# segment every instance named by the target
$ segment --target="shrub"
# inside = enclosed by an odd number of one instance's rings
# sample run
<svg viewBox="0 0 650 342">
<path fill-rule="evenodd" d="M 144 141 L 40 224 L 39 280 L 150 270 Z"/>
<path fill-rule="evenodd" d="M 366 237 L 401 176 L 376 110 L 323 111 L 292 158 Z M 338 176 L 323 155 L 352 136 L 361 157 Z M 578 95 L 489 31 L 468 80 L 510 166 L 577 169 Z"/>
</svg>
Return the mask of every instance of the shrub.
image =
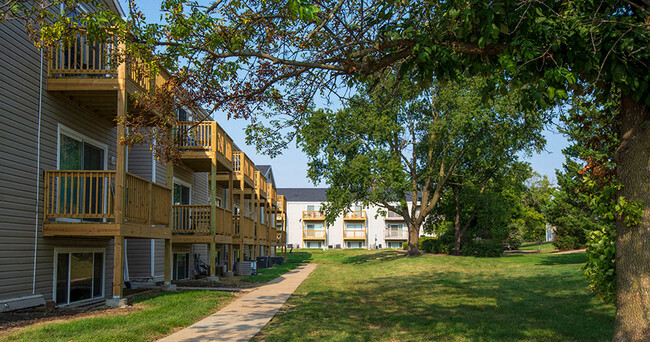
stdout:
<svg viewBox="0 0 650 342">
<path fill-rule="evenodd" d="M 557 236 L 552 243 L 558 250 L 563 251 L 583 248 L 585 246 L 579 242 L 579 238 L 575 236 L 566 235 L 564 236 Z"/>
<path fill-rule="evenodd" d="M 403 250 L 408 250 L 408 242 L 403 242 L 402 247 Z"/>
<path fill-rule="evenodd" d="M 447 235 L 442 235 L 439 239 L 438 249 L 437 253 L 445 254 L 449 254 L 453 251 L 455 250 L 455 236 L 453 235 L 445 234 Z"/>
<path fill-rule="evenodd" d="M 490 239 L 483 239 L 479 240 L 475 240 L 469 241 L 464 245 L 462 250 L 462 254 L 466 256 L 485 257 L 498 257 L 502 256 L 504 251 L 503 246 L 501 242 Z"/>
<path fill-rule="evenodd" d="M 437 239 L 433 237 L 420 237 L 419 241 L 419 245 L 418 248 L 422 251 L 428 253 L 435 253 L 437 243 Z"/>
</svg>

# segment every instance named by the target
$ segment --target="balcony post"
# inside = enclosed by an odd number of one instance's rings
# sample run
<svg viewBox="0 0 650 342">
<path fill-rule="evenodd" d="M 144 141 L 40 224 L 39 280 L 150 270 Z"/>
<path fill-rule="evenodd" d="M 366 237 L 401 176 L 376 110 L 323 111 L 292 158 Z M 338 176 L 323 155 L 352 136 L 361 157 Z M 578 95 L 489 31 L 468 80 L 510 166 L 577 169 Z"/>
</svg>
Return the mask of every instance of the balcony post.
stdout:
<svg viewBox="0 0 650 342">
<path fill-rule="evenodd" d="M 164 280 L 165 288 L 171 288 L 171 271 L 172 273 L 171 265 L 173 261 L 172 250 L 172 239 L 165 239 L 164 256 Z M 171 161 L 166 163 L 166 186 L 172 190 L 170 195 L 172 200 L 169 202 L 173 205 L 174 188 L 173 179 L 174 171 L 174 167 Z M 173 210 L 174 209 L 170 208 L 170 221 L 169 225 L 172 230 L 172 232 L 174 228 L 173 223 L 174 222 L 173 215 Z M 169 128 L 167 133 L 170 140 L 173 139 L 172 128 Z M 155 168 L 155 162 L 151 166 Z M 172 141 L 168 142 L 172 144 Z"/>
<path fill-rule="evenodd" d="M 210 259 L 209 268 L 209 277 L 213 279 L 216 275 L 216 245 L 215 240 L 217 225 L 216 192 L 216 186 L 217 164 L 216 153 L 211 158 L 210 190 L 210 208 L 211 206 L 210 231 L 211 241 L 209 244 L 209 255 Z M 212 133 L 214 136 L 214 131 Z"/>
<path fill-rule="evenodd" d="M 228 204 L 231 216 L 234 215 L 234 196 L 233 175 L 233 171 L 230 171 L 229 173 Z M 232 243 L 228 246 L 227 261 L 227 270 L 228 272 L 232 271 L 232 251 L 233 247 Z M 232 236 L 234 233 L 234 227 L 231 225 L 228 235 Z M 242 161 L 240 158 L 240 173 L 242 170 Z M 234 222 L 234 220 L 231 221 Z M 243 172 L 242 175 L 243 177 Z"/>
</svg>

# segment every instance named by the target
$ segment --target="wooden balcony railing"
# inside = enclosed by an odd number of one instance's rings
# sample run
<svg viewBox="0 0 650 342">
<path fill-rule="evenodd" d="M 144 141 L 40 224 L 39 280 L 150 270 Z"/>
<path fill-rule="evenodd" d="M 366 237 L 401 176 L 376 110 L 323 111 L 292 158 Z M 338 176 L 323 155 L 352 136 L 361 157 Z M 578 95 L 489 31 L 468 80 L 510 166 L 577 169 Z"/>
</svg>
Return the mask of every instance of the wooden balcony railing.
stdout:
<svg viewBox="0 0 650 342">
<path fill-rule="evenodd" d="M 325 213 L 320 211 L 307 210 L 302 212 L 302 218 L 305 219 L 309 219 L 324 220 L 325 218 Z"/>
<path fill-rule="evenodd" d="M 185 151 L 217 152 L 223 156 L 227 160 L 232 163 L 233 161 L 233 141 L 225 132 L 217 122 L 211 121 L 197 122 L 186 121 L 175 124 L 175 137 L 180 150 Z"/>
<path fill-rule="evenodd" d="M 267 186 L 267 198 L 269 203 L 273 205 L 277 205 L 277 192 L 275 188 L 272 183 L 268 183 Z"/>
<path fill-rule="evenodd" d="M 48 222 L 52 219 L 64 218 L 75 219 L 101 219 L 114 221 L 114 197 L 115 171 L 68 171 L 46 170 L 45 174 L 44 195 L 44 221 Z"/>
<path fill-rule="evenodd" d="M 235 235 L 239 236 L 243 238 L 255 238 L 255 224 L 253 220 L 247 217 L 242 217 L 238 215 L 233 215 L 233 223 L 234 227 Z"/>
<path fill-rule="evenodd" d="M 364 230 L 349 230 L 347 229 L 343 231 L 343 235 L 344 239 L 365 239 L 366 237 L 366 231 Z"/>
<path fill-rule="evenodd" d="M 105 41 L 95 41 L 88 37 L 87 31 L 82 27 L 74 36 L 50 47 L 48 54 L 48 78 L 80 78 L 111 79 L 124 78 L 133 83 L 143 91 L 148 92 L 161 85 L 168 79 L 167 73 L 153 70 L 150 63 L 127 55 L 125 59 L 125 75 L 119 75 L 119 54 L 125 51 L 124 45 L 120 46 L 115 38 L 110 37 Z"/>
<path fill-rule="evenodd" d="M 284 231 L 277 231 L 276 236 L 277 236 L 277 240 L 278 244 L 283 245 L 287 244 L 286 243 L 286 232 Z"/>
<path fill-rule="evenodd" d="M 267 181 L 264 175 L 259 171 L 255 171 L 254 180 L 255 188 L 258 193 L 262 196 L 266 197 L 267 193 Z"/>
<path fill-rule="evenodd" d="M 116 40 L 110 40 L 103 42 L 97 41 L 93 41 L 83 32 L 79 32 L 74 38 L 68 41 L 62 41 L 50 48 L 49 52 L 48 69 L 49 77 L 55 77 L 66 76 L 70 77 L 91 75 L 105 77 L 117 77 L 117 68 L 118 64 L 115 57 L 118 46 Z"/>
<path fill-rule="evenodd" d="M 258 224 L 256 227 L 256 238 L 259 239 L 257 240 L 268 241 L 269 237 L 269 227 L 263 224 Z"/>
<path fill-rule="evenodd" d="M 211 230 L 211 205 L 174 205 L 173 210 L 174 224 L 172 233 L 177 234 L 194 234 L 209 235 Z M 218 207 L 216 209 L 216 222 L 217 222 L 215 234 L 223 235 L 232 236 L 232 216 L 229 210 Z"/>
<path fill-rule="evenodd" d="M 324 229 L 316 230 L 310 230 L 304 229 L 303 232 L 303 239 L 325 239 L 326 235 L 326 231 Z"/>
<path fill-rule="evenodd" d="M 177 234 L 193 234 L 210 235 L 211 223 L 210 219 L 211 215 L 211 210 L 210 205 L 173 205 L 173 221 L 174 223 L 172 233 Z"/>
<path fill-rule="evenodd" d="M 277 229 L 274 227 L 269 227 L 268 230 L 268 241 L 271 242 L 275 241 L 276 239 L 277 233 Z"/>
<path fill-rule="evenodd" d="M 129 173 L 126 173 L 126 208 L 124 216 L 126 220 L 139 223 L 144 223 L 152 225 L 169 225 L 170 221 L 171 193 L 170 189 Z"/>
<path fill-rule="evenodd" d="M 344 219 L 354 219 L 358 220 L 365 219 L 366 217 L 366 212 L 364 211 L 349 211 L 351 212 L 346 212 L 344 216 Z"/>
<path fill-rule="evenodd" d="M 81 170 L 47 170 L 45 173 L 44 222 L 56 219 L 96 219 L 88 222 L 115 222 L 115 200 L 114 195 L 116 171 L 112 170 L 93 171 Z M 168 226 L 170 221 L 171 193 L 170 189 L 131 174 L 126 173 L 126 183 L 124 217 L 126 221 L 143 224 Z"/>
<path fill-rule="evenodd" d="M 385 229 L 385 239 L 407 239 L 408 237 L 408 233 L 406 229 L 394 230 L 396 229 Z"/>
<path fill-rule="evenodd" d="M 239 151 L 237 152 L 233 152 L 233 172 L 236 174 L 241 174 L 243 169 L 243 175 L 247 178 L 252 182 L 254 177 L 254 165 L 250 159 L 246 156 L 244 152 Z"/>
<path fill-rule="evenodd" d="M 286 211 L 286 198 L 283 196 L 285 195 L 277 195 L 277 206 L 282 212 Z"/>
</svg>

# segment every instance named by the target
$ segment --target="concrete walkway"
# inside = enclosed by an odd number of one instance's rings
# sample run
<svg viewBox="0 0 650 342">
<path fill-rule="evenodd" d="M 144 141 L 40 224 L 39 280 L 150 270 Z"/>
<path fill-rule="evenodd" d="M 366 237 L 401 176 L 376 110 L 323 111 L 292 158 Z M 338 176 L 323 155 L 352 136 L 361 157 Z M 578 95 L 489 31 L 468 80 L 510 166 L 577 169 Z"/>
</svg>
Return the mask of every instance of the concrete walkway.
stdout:
<svg viewBox="0 0 650 342">
<path fill-rule="evenodd" d="M 192 325 L 161 340 L 162 342 L 181 341 L 248 341 L 256 335 L 274 316 L 290 296 L 315 268 L 317 264 L 308 264 L 299 267 L 279 277 L 251 292 L 239 298 L 216 313 Z"/>
</svg>

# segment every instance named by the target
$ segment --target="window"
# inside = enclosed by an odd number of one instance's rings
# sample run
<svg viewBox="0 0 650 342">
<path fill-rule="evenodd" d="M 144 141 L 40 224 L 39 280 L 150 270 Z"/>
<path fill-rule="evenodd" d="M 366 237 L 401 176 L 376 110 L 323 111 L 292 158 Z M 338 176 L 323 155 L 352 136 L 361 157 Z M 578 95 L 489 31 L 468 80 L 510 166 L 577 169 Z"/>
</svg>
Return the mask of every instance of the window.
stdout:
<svg viewBox="0 0 650 342">
<path fill-rule="evenodd" d="M 308 211 L 321 211 L 321 206 L 319 205 L 308 205 L 307 208 Z"/>
<path fill-rule="evenodd" d="M 388 248 L 392 248 L 401 249 L 402 247 L 402 242 L 396 241 L 387 241 L 387 246 Z"/>
<path fill-rule="evenodd" d="M 187 111 L 185 109 L 181 108 L 177 108 L 176 111 L 178 121 L 183 122 L 183 121 L 187 121 L 188 119 Z"/>
<path fill-rule="evenodd" d="M 364 224 L 360 223 L 346 223 L 346 225 L 345 229 L 348 230 L 364 230 Z"/>
<path fill-rule="evenodd" d="M 323 224 L 321 223 L 309 223 L 311 224 L 306 224 L 305 227 L 306 230 L 322 230 L 323 228 Z"/>
<path fill-rule="evenodd" d="M 100 298 L 104 296 L 104 251 L 98 251 L 62 252 L 56 251 L 55 264 L 54 294 L 56 303 L 62 305 L 85 300 Z"/>
<path fill-rule="evenodd" d="M 190 203 L 190 188 L 187 186 L 181 184 L 175 183 L 174 184 L 174 195 L 173 193 L 174 201 L 174 205 L 189 205 Z"/>
<path fill-rule="evenodd" d="M 173 253 L 173 279 L 178 280 L 189 279 L 189 253 Z"/>
<path fill-rule="evenodd" d="M 349 248 L 364 248 L 365 242 L 361 241 L 349 241 L 347 242 L 346 243 L 346 247 Z"/>
<path fill-rule="evenodd" d="M 307 241 L 306 244 L 306 248 L 322 248 L 322 242 L 320 241 Z"/>
<path fill-rule="evenodd" d="M 402 223 L 396 223 L 394 224 L 387 224 L 386 230 L 387 229 L 393 231 L 397 231 L 404 230 L 404 224 Z"/>
</svg>

